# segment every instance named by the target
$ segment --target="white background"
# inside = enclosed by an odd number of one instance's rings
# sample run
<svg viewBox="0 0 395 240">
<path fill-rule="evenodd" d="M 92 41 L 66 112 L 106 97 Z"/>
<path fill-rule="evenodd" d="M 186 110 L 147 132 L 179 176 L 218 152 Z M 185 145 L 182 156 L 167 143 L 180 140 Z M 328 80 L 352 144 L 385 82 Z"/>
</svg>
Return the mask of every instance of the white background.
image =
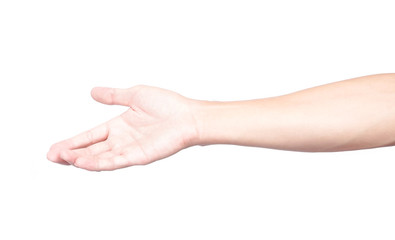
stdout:
<svg viewBox="0 0 395 240">
<path fill-rule="evenodd" d="M 234 100 L 269 97 L 348 78 L 378 73 L 395 72 L 395 16 L 391 1 L 224 1 L 83 1 L 36 1 L 0 0 L 0 50 L 1 158 L 0 239 L 395 239 L 395 148 L 389 148 L 337 153 L 302 153 L 223 145 L 190 148 L 168 158 L 146 166 L 132 167 L 111 172 L 91 172 L 46 161 L 46 153 L 51 144 L 97 125 L 123 112 L 123 107 L 105 106 L 91 100 L 89 93 L 93 86 L 128 87 L 138 84 L 152 85 L 170 89 L 192 98 L 215 100 Z"/>
</svg>

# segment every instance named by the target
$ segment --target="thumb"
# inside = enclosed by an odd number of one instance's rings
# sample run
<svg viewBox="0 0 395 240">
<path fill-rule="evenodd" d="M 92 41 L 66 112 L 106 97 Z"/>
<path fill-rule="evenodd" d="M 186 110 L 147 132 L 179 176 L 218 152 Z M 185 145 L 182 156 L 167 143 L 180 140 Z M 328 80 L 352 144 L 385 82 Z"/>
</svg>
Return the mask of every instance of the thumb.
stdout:
<svg viewBox="0 0 395 240">
<path fill-rule="evenodd" d="M 132 97 L 132 93 L 131 89 L 108 88 L 106 88 L 108 87 L 96 87 L 92 89 L 91 94 L 92 98 L 97 101 L 104 104 L 113 105 L 117 105 L 130 106 Z"/>
</svg>

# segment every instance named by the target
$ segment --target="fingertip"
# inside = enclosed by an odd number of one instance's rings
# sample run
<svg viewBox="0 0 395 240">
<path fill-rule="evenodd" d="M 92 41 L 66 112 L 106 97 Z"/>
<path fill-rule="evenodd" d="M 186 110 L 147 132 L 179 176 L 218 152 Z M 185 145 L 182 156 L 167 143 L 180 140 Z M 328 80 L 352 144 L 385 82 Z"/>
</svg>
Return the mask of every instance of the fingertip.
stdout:
<svg viewBox="0 0 395 240">
<path fill-rule="evenodd" d="M 65 165 L 70 165 L 69 163 L 65 161 L 60 158 L 60 146 L 59 148 L 58 144 L 54 144 L 49 150 L 46 156 L 49 161 L 60 164 Z"/>
<path fill-rule="evenodd" d="M 95 98 L 97 95 L 97 93 L 101 91 L 104 87 L 95 87 L 91 89 L 91 95 L 95 100 Z"/>
<path fill-rule="evenodd" d="M 59 148 L 58 143 L 54 144 L 53 144 L 48 151 L 47 155 L 47 159 L 53 162 L 57 162 L 59 159 Z"/>
<path fill-rule="evenodd" d="M 60 158 L 66 162 L 70 164 L 74 164 L 77 157 L 77 155 L 71 150 L 63 150 L 61 151 L 60 152 Z"/>
<path fill-rule="evenodd" d="M 91 91 L 91 95 L 94 100 L 101 103 L 106 104 L 111 104 L 112 98 L 112 93 L 110 90 L 113 88 L 103 87 L 94 87 Z"/>
<path fill-rule="evenodd" d="M 102 171 L 98 168 L 96 160 L 95 162 L 91 157 L 78 157 L 78 163 L 76 160 L 75 163 L 73 165 L 76 167 L 90 171 Z"/>
<path fill-rule="evenodd" d="M 55 162 L 57 158 L 57 157 L 56 153 L 52 150 L 50 149 L 47 154 L 47 156 L 46 156 L 49 161 Z"/>
</svg>

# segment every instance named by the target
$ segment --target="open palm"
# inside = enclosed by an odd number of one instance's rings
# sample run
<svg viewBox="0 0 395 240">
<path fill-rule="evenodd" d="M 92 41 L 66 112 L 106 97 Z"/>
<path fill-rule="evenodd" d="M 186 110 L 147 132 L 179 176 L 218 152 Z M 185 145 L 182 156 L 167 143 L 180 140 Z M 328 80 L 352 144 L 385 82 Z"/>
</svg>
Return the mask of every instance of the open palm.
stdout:
<svg viewBox="0 0 395 240">
<path fill-rule="evenodd" d="M 119 116 L 97 127 L 76 136 L 53 145 L 48 153 L 48 159 L 54 162 L 65 164 L 71 164 L 77 167 L 95 171 L 110 170 L 136 165 L 147 164 L 171 155 L 191 145 L 196 133 L 195 121 L 191 109 L 191 100 L 173 92 L 158 88 L 143 86 L 138 86 L 127 89 L 97 88 L 92 89 L 92 96 L 96 101 L 106 104 L 114 104 L 128 106 L 128 110 Z"/>
</svg>

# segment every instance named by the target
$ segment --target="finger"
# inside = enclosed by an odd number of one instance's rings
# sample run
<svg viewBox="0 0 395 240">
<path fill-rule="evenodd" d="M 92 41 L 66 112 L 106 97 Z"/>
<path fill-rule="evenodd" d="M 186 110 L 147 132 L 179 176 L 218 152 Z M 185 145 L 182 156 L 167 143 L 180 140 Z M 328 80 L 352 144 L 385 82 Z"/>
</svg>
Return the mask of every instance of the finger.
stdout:
<svg viewBox="0 0 395 240">
<path fill-rule="evenodd" d="M 70 164 L 75 164 L 76 159 L 80 157 L 95 157 L 100 154 L 112 150 L 108 141 L 104 141 L 92 145 L 88 147 L 84 148 L 77 149 L 71 150 L 62 150 L 60 153 L 60 158 Z"/>
<path fill-rule="evenodd" d="M 72 165 L 74 165 L 79 155 L 75 152 L 73 150 L 65 149 L 60 151 L 59 156 L 61 159 L 62 160 Z"/>
<path fill-rule="evenodd" d="M 81 156 L 74 155 L 69 152 L 75 152 L 75 150 L 68 152 L 62 152 L 62 157 L 66 157 L 64 159 L 71 163 L 75 166 L 81 168 L 92 171 L 106 171 L 118 169 L 123 168 L 134 165 L 140 165 L 149 163 L 145 155 L 137 145 L 130 145 L 127 149 L 120 153 L 119 152 L 109 151 L 99 154 L 95 156 L 91 155 Z"/>
<path fill-rule="evenodd" d="M 60 151 L 68 149 L 72 149 L 81 148 L 106 140 L 108 136 L 108 128 L 106 124 L 103 124 L 93 129 L 80 134 L 74 137 L 60 142 L 53 145 L 50 149 L 46 157 L 51 161 L 59 163 L 63 161 L 60 155 Z"/>
<path fill-rule="evenodd" d="M 76 136 L 58 143 L 59 146 L 70 149 L 74 149 L 86 147 L 99 142 L 106 140 L 108 136 L 109 130 L 107 124 L 103 124 L 95 128 L 82 133 Z"/>
<path fill-rule="evenodd" d="M 95 170 L 104 171 L 113 170 L 128 167 L 132 165 L 129 159 L 127 159 L 125 155 L 119 154 L 117 154 L 111 151 L 112 152 L 107 152 L 102 154 L 98 156 L 96 160 L 97 162 L 95 167 L 98 168 Z"/>
<path fill-rule="evenodd" d="M 117 105 L 130 106 L 131 104 L 131 100 L 133 95 L 136 91 L 136 87 L 127 89 L 111 88 L 101 87 L 97 87 L 92 89 L 91 94 L 94 99 L 99 102 L 104 104 L 113 105 Z"/>
<path fill-rule="evenodd" d="M 50 149 L 47 154 L 47 159 L 53 162 L 65 165 L 69 165 L 70 164 L 60 158 L 59 153 L 60 153 L 60 149 L 55 143 Z"/>
<path fill-rule="evenodd" d="M 134 165 L 143 165 L 147 164 L 151 162 L 144 153 L 139 146 L 135 144 L 131 144 L 123 151 L 121 153 L 112 151 L 108 151 L 101 153 L 97 155 L 78 155 L 78 151 L 82 149 L 72 150 L 68 150 L 62 151 L 61 155 L 63 159 L 76 167 L 92 171 L 105 171 L 118 169 Z"/>
<path fill-rule="evenodd" d="M 100 154 L 111 150 L 111 147 L 108 141 L 109 140 L 107 140 L 89 146 L 85 148 L 71 150 L 79 156 L 95 156 Z"/>
<path fill-rule="evenodd" d="M 110 151 L 109 151 L 102 153 L 98 155 L 92 155 L 86 154 L 88 155 L 81 154 L 81 149 L 76 149 L 78 150 L 63 150 L 60 154 L 62 159 L 75 166 L 76 167 L 92 171 L 96 171 L 111 170 L 117 169 L 118 168 L 114 166 L 114 162 L 111 160 L 117 155 Z"/>
<path fill-rule="evenodd" d="M 58 144 L 54 144 L 50 149 L 47 154 L 47 159 L 53 162 L 61 164 L 67 165 L 69 164 L 60 157 L 60 152 L 62 149 Z"/>
<path fill-rule="evenodd" d="M 117 169 L 117 168 L 112 160 L 116 155 L 110 151 L 109 151 L 100 155 L 94 156 L 85 156 L 76 158 L 75 163 L 74 161 L 74 166 L 84 169 L 92 171 L 97 171 L 112 170 Z"/>
<path fill-rule="evenodd" d="M 65 161 L 77 167 L 93 171 L 97 169 L 96 164 L 96 160 L 95 156 L 89 155 L 81 156 L 74 150 L 62 150 L 60 153 L 60 157 Z"/>
<path fill-rule="evenodd" d="M 69 163 L 63 160 L 59 157 L 59 151 L 50 150 L 47 154 L 47 159 L 53 162 L 60 164 L 66 165 L 70 165 Z"/>
</svg>

